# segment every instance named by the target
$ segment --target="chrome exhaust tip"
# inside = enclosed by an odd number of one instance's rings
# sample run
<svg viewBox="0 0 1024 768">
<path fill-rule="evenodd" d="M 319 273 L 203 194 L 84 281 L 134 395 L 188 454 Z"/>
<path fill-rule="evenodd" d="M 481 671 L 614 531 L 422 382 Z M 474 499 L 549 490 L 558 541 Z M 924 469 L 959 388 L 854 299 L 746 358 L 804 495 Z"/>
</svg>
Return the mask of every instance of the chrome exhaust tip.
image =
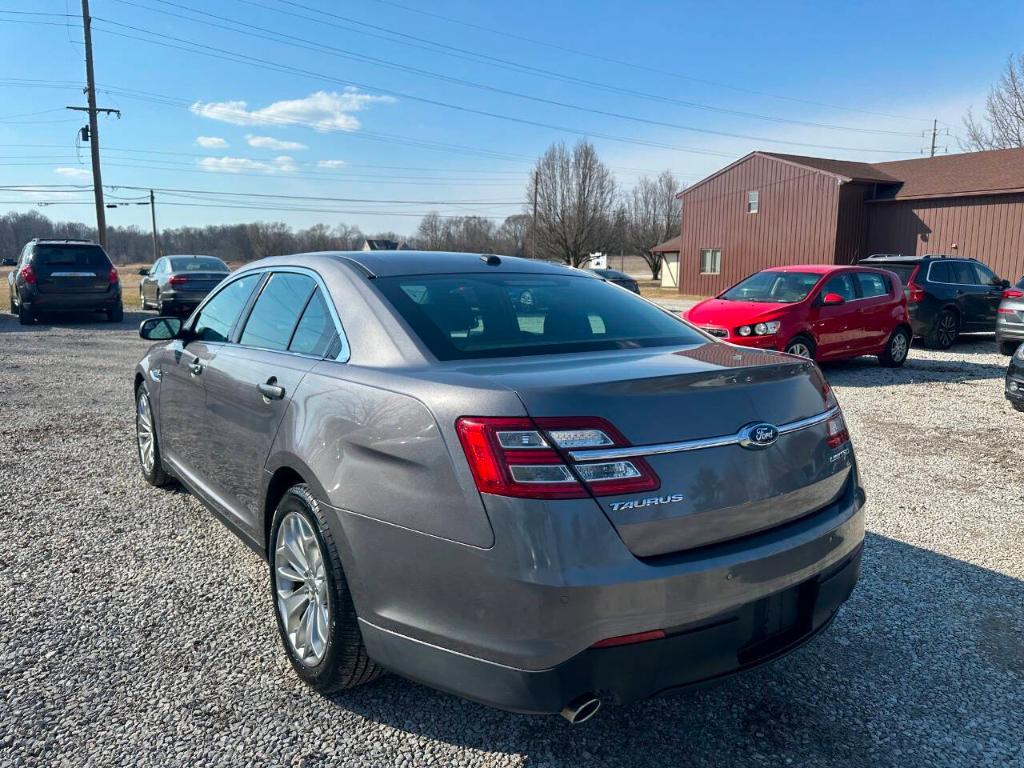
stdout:
<svg viewBox="0 0 1024 768">
<path fill-rule="evenodd" d="M 597 713 L 601 706 L 601 701 L 591 694 L 584 694 L 571 701 L 564 707 L 560 713 L 563 718 L 573 725 L 580 724 L 587 721 Z"/>
</svg>

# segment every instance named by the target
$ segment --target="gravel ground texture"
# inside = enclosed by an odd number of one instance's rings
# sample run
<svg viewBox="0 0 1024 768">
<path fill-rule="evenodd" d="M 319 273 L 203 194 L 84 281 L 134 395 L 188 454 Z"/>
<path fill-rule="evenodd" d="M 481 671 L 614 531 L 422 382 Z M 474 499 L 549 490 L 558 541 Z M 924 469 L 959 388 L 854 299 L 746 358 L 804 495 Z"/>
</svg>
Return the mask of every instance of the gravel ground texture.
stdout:
<svg viewBox="0 0 1024 768">
<path fill-rule="evenodd" d="M 991 336 L 966 339 L 946 353 L 914 348 L 904 369 L 882 369 L 870 358 L 825 367 L 848 419 L 869 496 L 863 580 L 831 629 L 779 662 L 703 691 L 605 709 L 589 723 L 575 728 L 558 718 L 506 714 L 390 676 L 363 688 L 324 699 L 294 677 L 276 637 L 266 566 L 186 492 L 147 487 L 136 470 L 131 389 L 132 367 L 147 346 L 134 333 L 141 314 L 131 312 L 119 326 L 91 319 L 22 329 L 9 314 L 0 315 L 0 586 L 0 765 L 265 766 L 730 766 L 1024 766 L 1024 503 L 1021 480 L 1023 415 L 1013 411 L 1001 395 L 1006 358 L 996 354 Z"/>
</svg>

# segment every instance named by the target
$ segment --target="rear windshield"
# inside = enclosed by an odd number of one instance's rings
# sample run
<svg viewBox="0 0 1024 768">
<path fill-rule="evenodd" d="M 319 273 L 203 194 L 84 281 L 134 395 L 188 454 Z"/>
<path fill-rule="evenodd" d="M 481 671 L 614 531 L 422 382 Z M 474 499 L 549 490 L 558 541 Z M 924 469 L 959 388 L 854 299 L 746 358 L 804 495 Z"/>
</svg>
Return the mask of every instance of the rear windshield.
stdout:
<svg viewBox="0 0 1024 768">
<path fill-rule="evenodd" d="M 110 267 L 109 259 L 101 248 L 95 245 L 40 244 L 35 246 L 31 263 L 37 268 L 58 267 L 72 267 L 90 269 L 101 269 Z"/>
<path fill-rule="evenodd" d="M 188 257 L 170 258 L 172 272 L 208 271 L 227 272 L 230 270 L 225 263 L 216 257 L 204 256 L 198 256 L 194 257 Z"/>
<path fill-rule="evenodd" d="M 616 287 L 592 278 L 563 275 L 494 274 L 486 275 L 447 275 L 380 278 L 373 282 L 433 354 L 440 360 L 449 360 L 536 355 L 705 343 L 706 339 L 677 318 Z"/>
<path fill-rule="evenodd" d="M 902 285 L 906 287 L 913 273 L 918 266 L 917 264 L 890 264 L 882 264 L 878 265 L 880 269 L 885 269 L 896 274 L 899 278 Z"/>
<path fill-rule="evenodd" d="M 823 275 L 816 273 L 769 271 L 763 271 L 747 278 L 721 294 L 718 298 L 733 301 L 743 301 L 767 303 L 794 303 L 804 300 Z"/>
</svg>

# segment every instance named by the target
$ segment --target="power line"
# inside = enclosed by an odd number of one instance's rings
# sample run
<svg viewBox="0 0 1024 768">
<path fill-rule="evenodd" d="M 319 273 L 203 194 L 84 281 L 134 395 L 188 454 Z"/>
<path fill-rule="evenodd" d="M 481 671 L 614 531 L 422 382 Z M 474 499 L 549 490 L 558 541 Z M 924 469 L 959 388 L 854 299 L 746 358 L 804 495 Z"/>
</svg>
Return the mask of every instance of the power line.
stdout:
<svg viewBox="0 0 1024 768">
<path fill-rule="evenodd" d="M 839 105 L 767 92 L 707 79 L 699 78 L 638 63 L 634 61 L 620 59 L 532 38 L 507 31 L 492 28 L 406 5 L 394 0 L 373 0 L 375 2 L 481 31 L 591 59 L 683 80 L 770 98 L 880 117 L 919 122 L 925 122 L 925 118 L 906 116 Z"/>
<path fill-rule="evenodd" d="M 157 191 L 169 193 L 187 193 L 225 196 L 232 197 L 246 197 L 316 201 L 424 205 L 443 205 L 448 204 L 471 205 L 519 205 L 523 201 L 489 201 L 415 200 L 354 198 L 298 195 L 288 195 L 269 193 L 239 192 L 219 192 L 207 190 L 153 187 Z M 136 190 L 147 191 L 150 187 L 143 187 L 119 184 L 109 186 L 114 189 Z"/>
<path fill-rule="evenodd" d="M 260 39 L 276 42 L 306 50 L 313 50 L 346 59 L 363 62 L 477 89 L 585 113 L 659 127 L 677 130 L 781 145 L 852 152 L 869 152 L 883 154 L 912 154 L 904 150 L 863 148 L 829 145 L 769 138 L 746 134 L 703 128 L 590 107 L 503 88 L 397 63 L 313 41 L 193 8 L 183 4 L 162 0 L 155 0 L 199 15 L 228 22 L 232 26 L 190 17 L 169 11 L 154 8 L 129 0 L 115 0 L 121 3 L 216 28 Z M 445 108 L 463 110 L 495 118 L 537 124 L 529 120 L 427 98 L 375 86 L 359 84 L 364 89 L 373 90 L 401 98 L 417 100 Z M 145 33 L 177 40 L 181 39 L 102 18 L 102 21 Z"/>
</svg>

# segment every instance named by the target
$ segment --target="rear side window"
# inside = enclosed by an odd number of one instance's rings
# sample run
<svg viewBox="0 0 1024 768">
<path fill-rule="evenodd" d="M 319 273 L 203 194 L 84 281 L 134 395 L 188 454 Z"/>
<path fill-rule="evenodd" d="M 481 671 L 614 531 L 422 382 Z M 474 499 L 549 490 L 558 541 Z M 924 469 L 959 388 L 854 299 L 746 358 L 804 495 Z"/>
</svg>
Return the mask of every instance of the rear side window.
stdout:
<svg viewBox="0 0 1024 768">
<path fill-rule="evenodd" d="M 843 297 L 845 301 L 851 301 L 857 298 L 852 275 L 848 273 L 840 273 L 829 279 L 825 284 L 822 290 L 821 296 L 830 293 L 836 293 Z"/>
<path fill-rule="evenodd" d="M 326 356 L 338 339 L 338 333 L 332 317 L 320 289 L 317 288 L 307 304 L 292 337 L 288 351 L 321 357 Z"/>
<path fill-rule="evenodd" d="M 428 348 L 439 360 L 452 360 L 549 354 L 663 346 L 679 346 L 706 343 L 704 338 L 680 320 L 628 292 L 597 279 L 565 275 L 505 274 L 416 276 L 379 278 L 373 283 Z"/>
<path fill-rule="evenodd" d="M 195 323 L 193 330 L 198 338 L 205 341 L 225 342 L 229 340 L 231 330 L 260 278 L 261 274 L 252 274 L 231 282 L 212 298 L 202 309 Z"/>
<path fill-rule="evenodd" d="M 911 277 L 918 266 L 917 264 L 885 264 L 881 267 L 896 274 L 900 280 L 901 284 L 905 287 L 909 282 Z"/>
<path fill-rule="evenodd" d="M 40 269 L 72 267 L 82 269 L 109 269 L 111 265 L 109 259 L 101 248 L 95 245 L 58 245 L 40 244 L 35 247 L 32 259 L 33 267 Z"/>
<path fill-rule="evenodd" d="M 287 350 L 299 318 L 316 286 L 315 280 L 307 276 L 293 273 L 282 272 L 273 274 L 261 292 L 252 309 L 240 339 L 240 344 L 273 350 Z"/>
<path fill-rule="evenodd" d="M 873 273 L 861 272 L 856 274 L 859 284 L 862 298 L 870 298 L 889 295 L 889 290 L 888 281 L 881 275 Z"/>
</svg>

